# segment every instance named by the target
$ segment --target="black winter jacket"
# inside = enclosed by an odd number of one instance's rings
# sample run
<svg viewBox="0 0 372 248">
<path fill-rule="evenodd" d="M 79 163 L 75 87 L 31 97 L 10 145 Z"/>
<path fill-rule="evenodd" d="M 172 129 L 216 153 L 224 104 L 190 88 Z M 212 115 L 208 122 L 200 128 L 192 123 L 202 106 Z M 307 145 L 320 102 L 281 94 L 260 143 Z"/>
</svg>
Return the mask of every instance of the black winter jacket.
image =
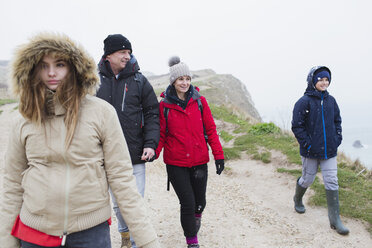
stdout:
<svg viewBox="0 0 372 248">
<path fill-rule="evenodd" d="M 308 75 L 308 86 L 304 94 L 296 103 L 293 111 L 292 130 L 300 146 L 300 155 L 306 157 L 320 159 L 327 159 L 337 155 L 337 149 L 342 140 L 342 134 L 340 110 L 334 97 L 329 94 L 328 91 L 322 92 L 316 90 L 312 82 L 312 78 L 316 71 L 325 68 L 330 72 L 328 68 L 322 66 L 313 68 Z"/>
<path fill-rule="evenodd" d="M 158 144 L 160 135 L 159 118 L 159 104 L 153 88 L 146 78 L 139 71 L 139 66 L 136 58 L 132 55 L 130 60 L 125 67 L 119 74 L 117 79 L 112 71 L 110 64 L 106 59 L 102 58 L 98 65 L 99 73 L 101 81 L 100 87 L 97 93 L 97 97 L 102 98 L 114 106 L 117 112 L 120 122 L 130 153 L 132 164 L 145 163 L 141 159 L 143 148 L 152 148 L 155 150 Z"/>
</svg>

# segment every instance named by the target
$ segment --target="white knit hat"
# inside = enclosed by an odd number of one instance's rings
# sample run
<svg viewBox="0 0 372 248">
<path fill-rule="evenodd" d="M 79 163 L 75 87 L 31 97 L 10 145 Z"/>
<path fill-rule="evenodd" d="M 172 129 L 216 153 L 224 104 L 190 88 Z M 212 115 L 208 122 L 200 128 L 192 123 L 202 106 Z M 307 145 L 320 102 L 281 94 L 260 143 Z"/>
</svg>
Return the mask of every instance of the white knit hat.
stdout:
<svg viewBox="0 0 372 248">
<path fill-rule="evenodd" d="M 181 62 L 180 63 L 180 59 L 178 56 L 174 56 L 170 58 L 168 64 L 170 68 L 170 84 L 174 83 L 177 79 L 178 78 L 182 76 L 189 76 L 191 79 L 192 75 L 188 67 L 185 63 Z"/>
</svg>

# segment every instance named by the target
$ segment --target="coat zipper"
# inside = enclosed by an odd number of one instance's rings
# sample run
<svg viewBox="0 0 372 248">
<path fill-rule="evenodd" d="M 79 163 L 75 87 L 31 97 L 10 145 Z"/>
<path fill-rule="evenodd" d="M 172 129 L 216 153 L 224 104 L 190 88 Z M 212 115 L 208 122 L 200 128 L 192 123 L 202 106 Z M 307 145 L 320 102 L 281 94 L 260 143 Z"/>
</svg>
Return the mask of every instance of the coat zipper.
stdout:
<svg viewBox="0 0 372 248">
<path fill-rule="evenodd" d="M 127 83 L 125 83 L 124 88 L 124 90 L 122 102 L 122 106 L 121 110 L 123 113 L 125 105 L 125 100 L 127 88 Z"/>
<path fill-rule="evenodd" d="M 324 96 L 322 92 L 321 98 L 321 102 L 322 116 L 323 127 L 324 141 L 325 155 L 325 159 L 327 159 L 327 147 L 326 136 L 325 121 L 324 116 L 323 101 L 323 96 Z"/>
<path fill-rule="evenodd" d="M 64 216 L 64 228 L 62 240 L 62 245 L 63 247 L 66 241 L 66 240 L 68 225 L 68 217 L 69 211 L 68 207 L 69 203 L 69 195 L 70 175 L 70 166 L 67 160 L 66 156 L 67 148 L 65 148 L 65 145 L 66 129 L 64 122 L 61 129 L 62 142 L 61 142 L 63 154 L 63 158 L 65 163 L 66 169 L 66 176 L 65 193 L 65 197 Z"/>
</svg>

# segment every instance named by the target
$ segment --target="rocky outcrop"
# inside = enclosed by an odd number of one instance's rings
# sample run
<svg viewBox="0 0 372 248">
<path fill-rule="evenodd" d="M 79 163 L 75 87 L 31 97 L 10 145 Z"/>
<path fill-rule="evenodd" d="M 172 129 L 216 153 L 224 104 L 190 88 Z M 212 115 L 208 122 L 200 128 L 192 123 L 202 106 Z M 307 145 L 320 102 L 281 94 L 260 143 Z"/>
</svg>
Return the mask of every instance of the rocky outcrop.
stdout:
<svg viewBox="0 0 372 248">
<path fill-rule="evenodd" d="M 352 146 L 355 148 L 363 148 L 364 147 L 360 140 L 356 140 L 354 141 Z"/>
<path fill-rule="evenodd" d="M 193 76 L 192 80 L 192 84 L 200 88 L 200 92 L 209 102 L 220 106 L 222 105 L 254 122 L 262 121 L 249 93 L 245 86 L 240 80 L 229 74 L 216 74 L 213 70 L 207 69 L 206 70 L 192 71 Z M 157 93 L 164 91 L 169 84 L 169 74 L 164 75 L 154 76 L 147 77 Z"/>
</svg>

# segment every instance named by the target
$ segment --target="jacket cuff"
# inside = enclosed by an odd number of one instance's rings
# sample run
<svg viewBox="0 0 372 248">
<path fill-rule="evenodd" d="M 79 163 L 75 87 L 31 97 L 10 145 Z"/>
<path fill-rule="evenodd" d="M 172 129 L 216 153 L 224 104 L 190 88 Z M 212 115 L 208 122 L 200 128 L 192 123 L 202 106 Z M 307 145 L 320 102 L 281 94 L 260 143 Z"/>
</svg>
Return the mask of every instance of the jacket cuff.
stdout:
<svg viewBox="0 0 372 248">
<path fill-rule="evenodd" d="M 218 155 L 214 156 L 214 157 L 215 162 L 217 160 L 224 160 L 224 155 L 222 154 L 223 155 Z"/>
<path fill-rule="evenodd" d="M 157 146 L 156 146 L 152 143 L 146 143 L 142 146 L 145 148 L 151 148 L 155 150 L 156 150 Z"/>
</svg>

